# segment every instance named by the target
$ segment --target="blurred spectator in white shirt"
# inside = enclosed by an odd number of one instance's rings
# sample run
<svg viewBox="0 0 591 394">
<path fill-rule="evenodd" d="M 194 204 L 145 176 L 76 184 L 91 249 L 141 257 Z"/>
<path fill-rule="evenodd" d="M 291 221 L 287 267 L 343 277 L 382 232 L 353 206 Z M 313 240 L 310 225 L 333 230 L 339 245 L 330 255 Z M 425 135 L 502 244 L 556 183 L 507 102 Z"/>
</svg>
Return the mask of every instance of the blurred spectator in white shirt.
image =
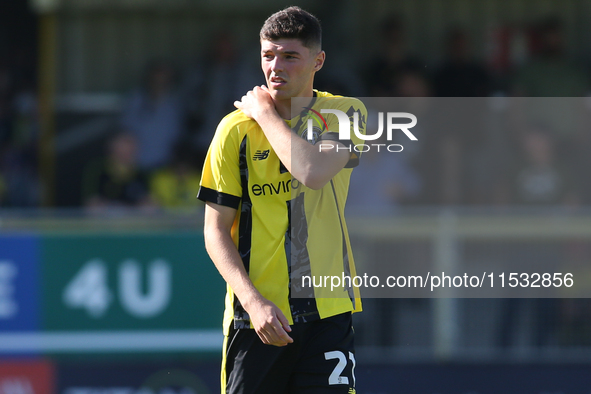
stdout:
<svg viewBox="0 0 591 394">
<path fill-rule="evenodd" d="M 162 60 L 154 60 L 147 67 L 143 86 L 133 93 L 123 113 L 121 122 L 123 129 L 135 136 L 138 146 L 138 166 L 145 171 L 153 171 L 170 163 L 174 146 L 182 134 L 184 125 L 184 116 L 181 102 L 175 84 L 175 72 L 171 64 Z"/>
</svg>

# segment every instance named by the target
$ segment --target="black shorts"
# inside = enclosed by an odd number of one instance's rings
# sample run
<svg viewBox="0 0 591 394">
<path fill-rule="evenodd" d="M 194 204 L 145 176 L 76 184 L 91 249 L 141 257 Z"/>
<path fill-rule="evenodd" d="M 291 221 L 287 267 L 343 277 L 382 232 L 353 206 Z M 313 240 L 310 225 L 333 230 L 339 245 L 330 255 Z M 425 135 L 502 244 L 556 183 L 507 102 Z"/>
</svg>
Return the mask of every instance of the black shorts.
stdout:
<svg viewBox="0 0 591 394">
<path fill-rule="evenodd" d="M 264 344 L 253 329 L 231 329 L 224 343 L 225 356 L 222 367 L 222 393 L 235 394 L 321 394 L 325 393 L 354 394 L 355 380 L 354 335 L 352 324 L 351 313 L 347 313 L 311 322 L 293 325 L 290 335 L 295 342 L 283 347 L 278 347 Z"/>
</svg>

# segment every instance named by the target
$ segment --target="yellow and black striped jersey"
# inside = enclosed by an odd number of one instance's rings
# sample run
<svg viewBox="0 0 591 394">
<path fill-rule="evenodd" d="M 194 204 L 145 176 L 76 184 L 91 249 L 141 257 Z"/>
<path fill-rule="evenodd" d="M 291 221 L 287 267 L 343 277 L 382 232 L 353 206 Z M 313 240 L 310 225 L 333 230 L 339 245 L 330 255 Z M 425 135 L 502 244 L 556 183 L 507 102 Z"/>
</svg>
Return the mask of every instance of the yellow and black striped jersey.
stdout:
<svg viewBox="0 0 591 394">
<path fill-rule="evenodd" d="M 275 303 L 283 312 L 291 324 L 319 319 L 350 311 L 361 311 L 358 288 L 344 286 L 341 290 L 345 296 L 322 295 L 322 289 L 312 287 L 305 289 L 300 286 L 302 276 L 347 275 L 352 277 L 356 274 L 344 214 L 344 210 L 352 168 L 358 163 L 359 155 L 353 147 L 364 142 L 352 131 L 350 141 L 342 141 L 352 153 L 349 163 L 322 188 L 317 191 L 307 188 L 287 172 L 258 124 L 237 109 L 225 117 L 219 124 L 205 160 L 198 199 L 238 209 L 231 233 L 250 279 L 263 296 Z M 366 108 L 358 99 L 334 96 L 329 93 L 314 91 L 314 98 L 309 108 L 287 122 L 290 127 L 304 139 L 307 135 L 307 120 L 313 112 L 320 113 L 321 109 L 333 108 L 341 110 L 353 119 L 352 112 L 359 112 L 358 127 L 360 133 L 365 133 Z M 251 328 L 249 317 L 228 285 L 224 318 L 224 333 L 233 320 L 235 328 Z M 338 123 L 337 116 L 325 113 L 322 127 L 314 126 L 314 143 L 337 140 Z"/>
</svg>

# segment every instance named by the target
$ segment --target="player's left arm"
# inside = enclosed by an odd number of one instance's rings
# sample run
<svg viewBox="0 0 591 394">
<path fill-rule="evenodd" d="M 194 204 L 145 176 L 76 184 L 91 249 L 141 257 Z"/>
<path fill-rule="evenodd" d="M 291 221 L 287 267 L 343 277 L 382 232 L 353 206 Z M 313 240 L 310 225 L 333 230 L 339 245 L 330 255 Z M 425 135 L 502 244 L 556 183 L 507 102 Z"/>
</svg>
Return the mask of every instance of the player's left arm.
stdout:
<svg viewBox="0 0 591 394">
<path fill-rule="evenodd" d="M 320 189 L 334 177 L 349 161 L 351 154 L 344 144 L 334 140 L 329 144 L 324 144 L 322 149 L 309 143 L 293 132 L 277 112 L 266 87 L 257 86 L 239 101 L 234 104 L 259 124 L 268 140 L 281 161 L 293 177 L 311 189 Z M 342 147 L 337 150 L 337 146 Z"/>
</svg>

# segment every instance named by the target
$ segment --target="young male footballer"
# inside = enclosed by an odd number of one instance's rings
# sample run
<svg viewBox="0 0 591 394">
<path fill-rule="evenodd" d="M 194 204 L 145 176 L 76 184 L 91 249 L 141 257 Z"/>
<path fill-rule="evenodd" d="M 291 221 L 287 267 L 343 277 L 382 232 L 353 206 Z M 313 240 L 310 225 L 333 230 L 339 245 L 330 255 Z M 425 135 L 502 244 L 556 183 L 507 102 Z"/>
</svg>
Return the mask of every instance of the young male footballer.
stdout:
<svg viewBox="0 0 591 394">
<path fill-rule="evenodd" d="M 261 62 L 267 85 L 255 87 L 234 104 L 238 109 L 222 118 L 207 154 L 198 198 L 206 202 L 204 234 L 207 251 L 227 284 L 226 306 L 223 326 L 225 338 L 221 381 L 222 393 L 243 394 L 286 394 L 355 393 L 355 358 L 351 313 L 362 310 L 358 289 L 345 281 L 342 287 L 331 292 L 319 287 L 302 287 L 302 276 L 355 276 L 355 270 L 344 215 L 344 209 L 352 168 L 360 161 L 355 145 L 361 142 L 357 134 L 365 132 L 366 109 L 358 99 L 339 97 L 313 89 L 314 75 L 324 66 L 325 54 L 321 47 L 321 27 L 317 18 L 298 7 L 289 7 L 270 16 L 260 30 Z M 338 116 L 322 109 L 340 110 L 357 123 L 348 140 L 340 138 Z M 306 103 L 293 116 L 291 101 L 297 96 Z M 308 132 L 313 119 L 314 128 Z"/>
</svg>

